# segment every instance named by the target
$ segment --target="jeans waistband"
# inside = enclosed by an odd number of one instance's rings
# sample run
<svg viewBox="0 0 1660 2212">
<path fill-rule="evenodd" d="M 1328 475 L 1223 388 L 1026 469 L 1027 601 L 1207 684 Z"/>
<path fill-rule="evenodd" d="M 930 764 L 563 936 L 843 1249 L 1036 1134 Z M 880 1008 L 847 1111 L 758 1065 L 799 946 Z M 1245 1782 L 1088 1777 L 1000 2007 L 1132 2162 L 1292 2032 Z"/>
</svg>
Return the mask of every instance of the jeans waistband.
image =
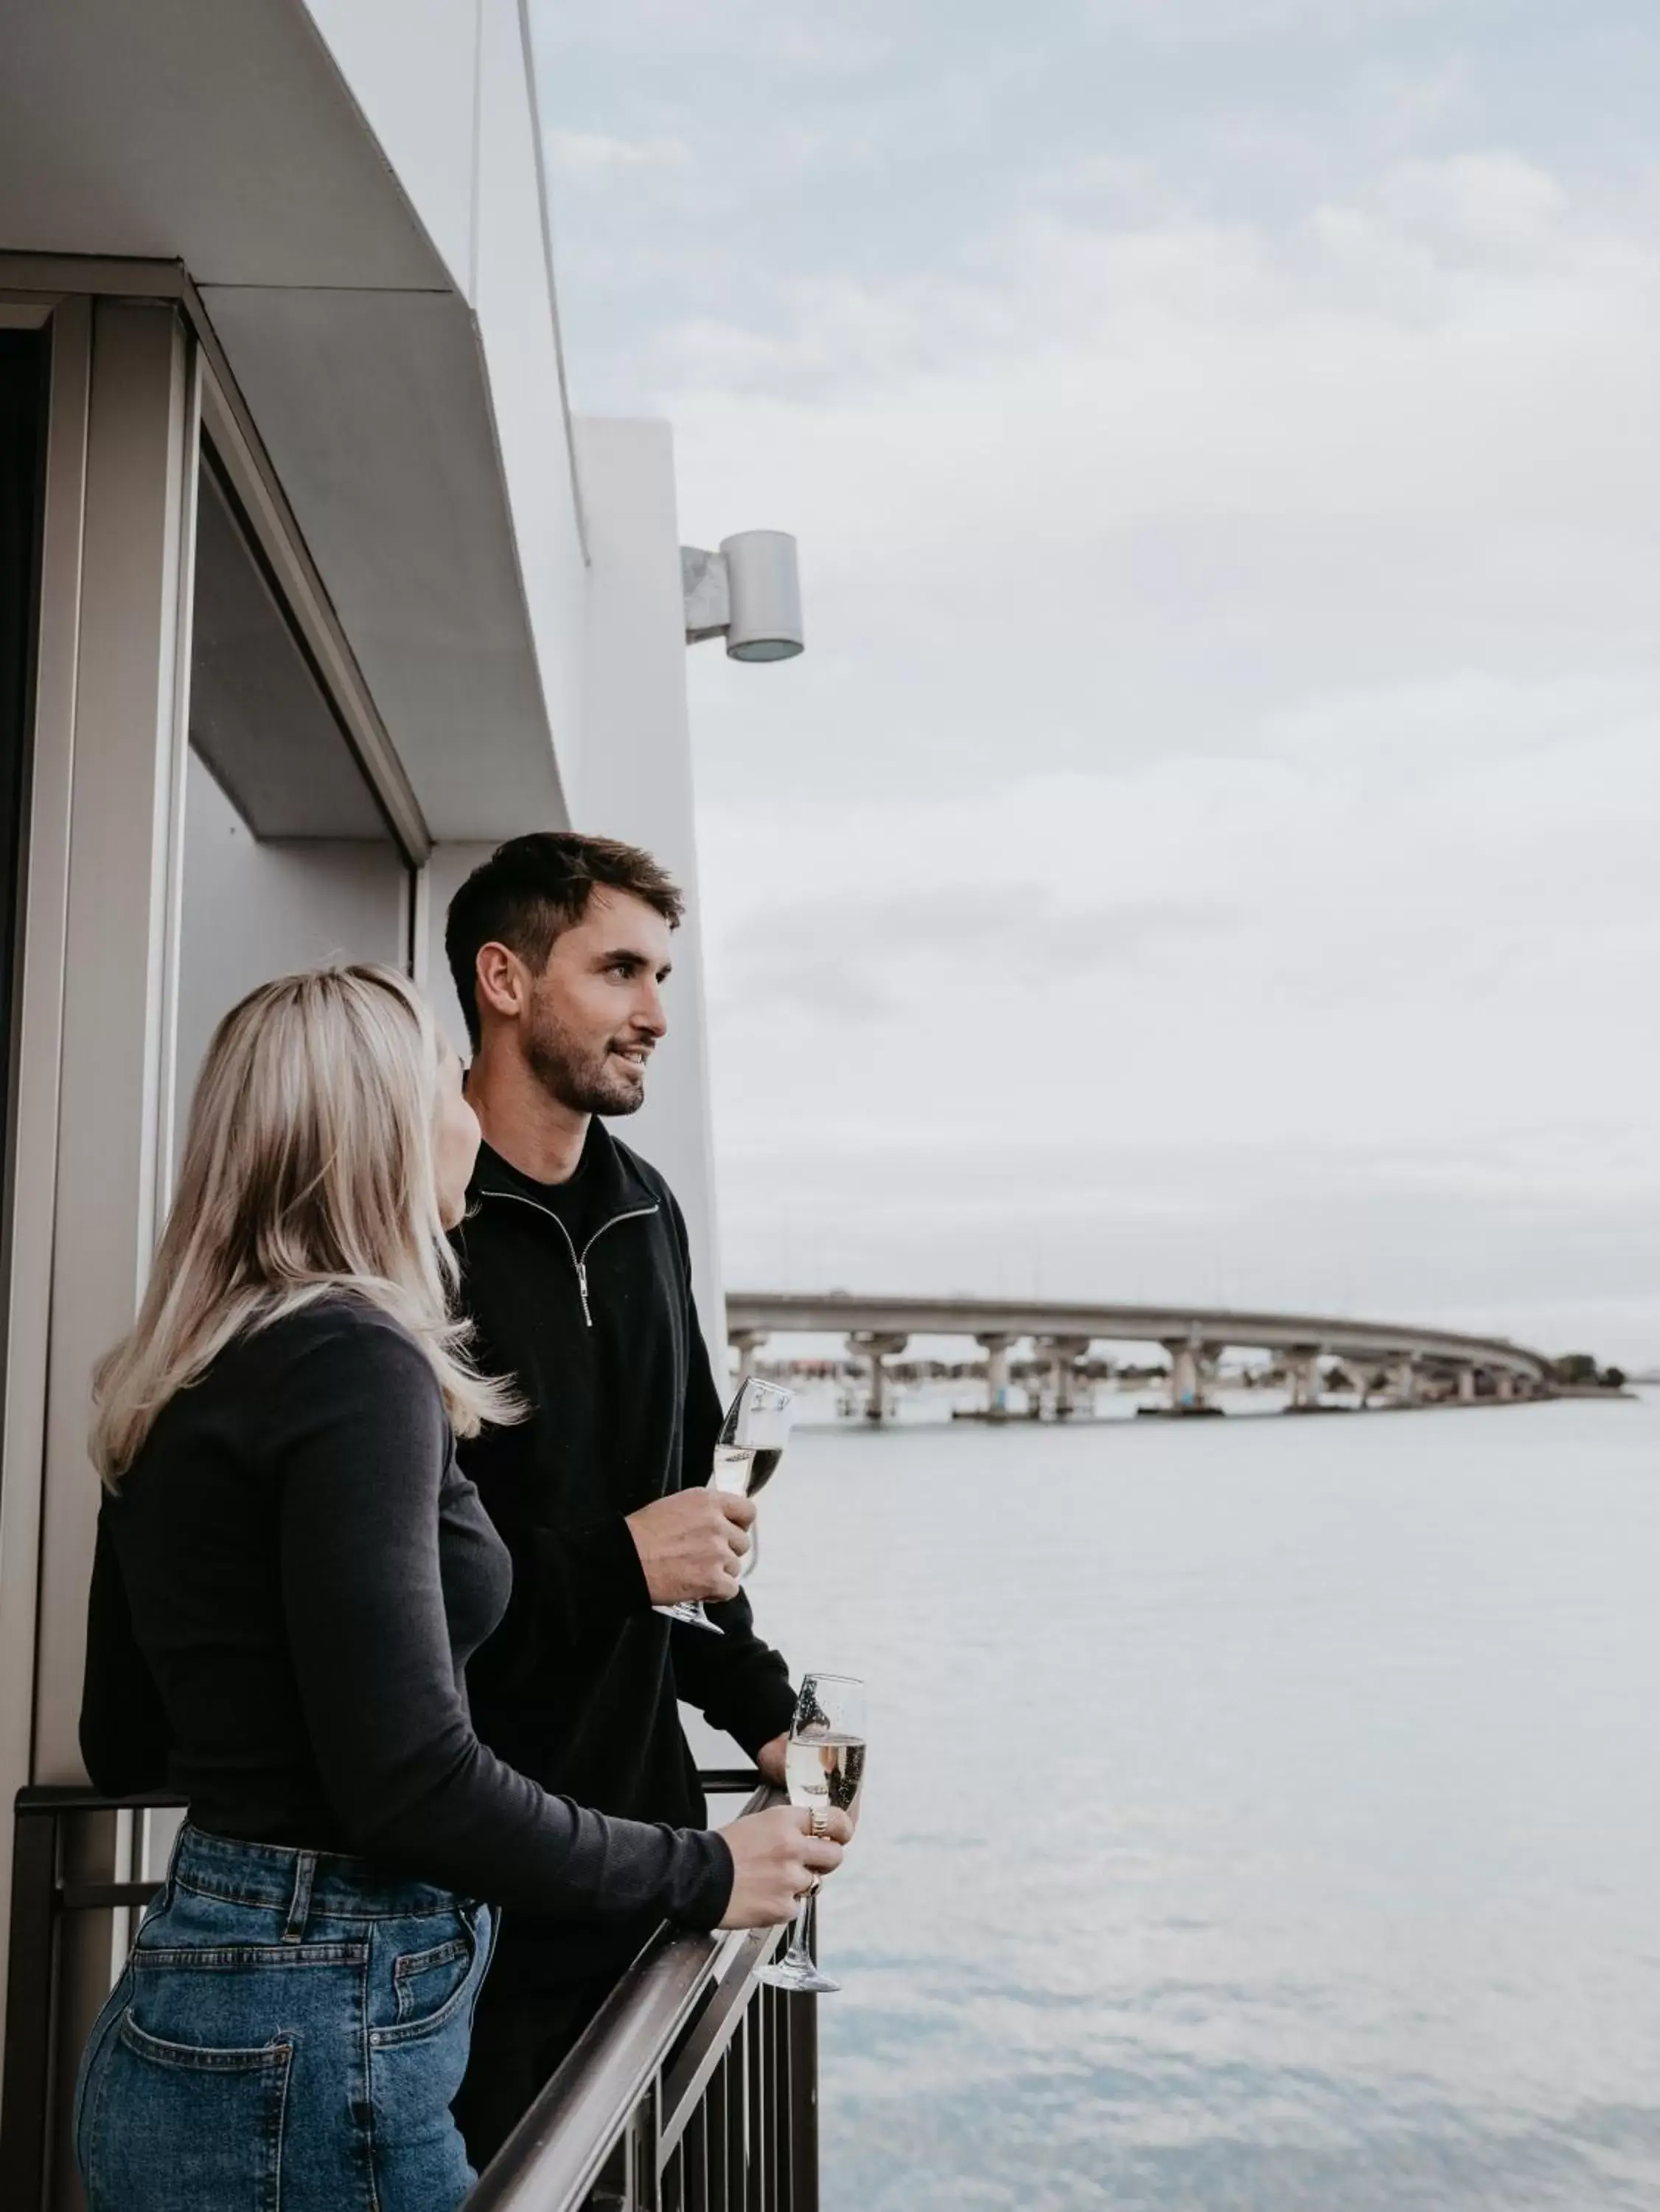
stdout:
<svg viewBox="0 0 1660 2212">
<path fill-rule="evenodd" d="M 179 1833 L 169 1877 L 183 1887 L 236 1903 L 283 1911 L 289 1930 L 296 1935 L 314 1915 L 359 1919 L 403 1918 L 453 1913 L 463 1901 L 454 1892 L 438 1885 L 396 1878 L 373 1862 L 337 1854 L 215 1836 L 187 1823 Z"/>
</svg>

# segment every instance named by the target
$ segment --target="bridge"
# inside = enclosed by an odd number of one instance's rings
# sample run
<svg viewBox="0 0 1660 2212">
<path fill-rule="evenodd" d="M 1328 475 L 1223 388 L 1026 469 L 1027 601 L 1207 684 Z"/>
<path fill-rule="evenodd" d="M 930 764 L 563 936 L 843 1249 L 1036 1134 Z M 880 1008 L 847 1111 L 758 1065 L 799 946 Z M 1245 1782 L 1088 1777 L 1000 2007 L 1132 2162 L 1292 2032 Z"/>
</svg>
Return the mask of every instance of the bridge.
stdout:
<svg viewBox="0 0 1660 2212">
<path fill-rule="evenodd" d="M 864 1296 L 839 1291 L 821 1293 L 738 1291 L 727 1297 L 728 1335 L 747 1374 L 760 1346 L 772 1337 L 796 1334 L 844 1334 L 850 1353 L 868 1362 L 870 1381 L 866 1417 L 880 1422 L 887 1410 L 887 1360 L 903 1352 L 912 1336 L 964 1337 L 986 1353 L 987 1418 L 1006 1418 L 1009 1349 L 1027 1340 L 1051 1378 L 1055 1414 L 1066 1419 L 1075 1408 L 1079 1364 L 1095 1342 L 1146 1342 L 1163 1347 L 1171 1364 L 1166 1412 L 1177 1415 L 1213 1413 L 1216 1362 L 1226 1349 L 1265 1350 L 1280 1356 L 1289 1382 L 1288 1412 L 1313 1412 L 1322 1406 L 1321 1359 L 1333 1356 L 1385 1377 L 1386 1403 L 1504 1401 L 1552 1395 L 1554 1370 L 1548 1356 L 1504 1340 L 1418 1326 L 1327 1316 L 1251 1312 L 1223 1308 L 1086 1304 L 976 1298 Z"/>
</svg>

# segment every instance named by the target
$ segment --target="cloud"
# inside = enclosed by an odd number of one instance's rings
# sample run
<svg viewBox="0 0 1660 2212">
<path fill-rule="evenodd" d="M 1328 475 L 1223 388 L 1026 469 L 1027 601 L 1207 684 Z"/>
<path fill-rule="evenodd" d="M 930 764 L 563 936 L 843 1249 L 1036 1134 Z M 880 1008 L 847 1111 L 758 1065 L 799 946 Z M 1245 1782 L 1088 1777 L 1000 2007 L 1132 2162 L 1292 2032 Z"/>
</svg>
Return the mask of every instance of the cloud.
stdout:
<svg viewBox="0 0 1660 2212">
<path fill-rule="evenodd" d="M 1062 967 L 1075 979 L 1143 965 L 1165 946 L 1227 927 L 1226 911 L 1152 900 L 1115 904 L 1081 903 L 1054 886 L 1021 879 L 1005 865 L 978 883 L 816 899 L 755 913 L 722 944 L 716 988 L 723 1006 L 761 994 L 771 1006 L 791 1000 L 818 1018 L 831 1013 L 857 1019 L 900 1010 L 919 976 L 935 976 L 942 987 L 982 991 L 993 978 L 1001 988 L 1039 988 Z M 1022 852 L 1013 859 L 1016 869 L 1031 858 Z"/>
<path fill-rule="evenodd" d="M 624 138 L 602 132 L 554 130 L 548 135 L 556 169 L 577 177 L 645 170 L 681 169 L 689 166 L 694 156 L 683 139 L 673 137 L 639 140 Z"/>
<path fill-rule="evenodd" d="M 1133 37 L 1180 51 L 1204 44 L 1257 49 L 1265 40 L 1313 39 L 1338 46 L 1354 46 L 1380 30 L 1451 18 L 1469 20 L 1480 12 L 1469 0 L 1349 0 L 1336 9 L 1325 0 L 1087 0 L 1087 16 L 1100 30 L 1114 38 Z"/>
</svg>

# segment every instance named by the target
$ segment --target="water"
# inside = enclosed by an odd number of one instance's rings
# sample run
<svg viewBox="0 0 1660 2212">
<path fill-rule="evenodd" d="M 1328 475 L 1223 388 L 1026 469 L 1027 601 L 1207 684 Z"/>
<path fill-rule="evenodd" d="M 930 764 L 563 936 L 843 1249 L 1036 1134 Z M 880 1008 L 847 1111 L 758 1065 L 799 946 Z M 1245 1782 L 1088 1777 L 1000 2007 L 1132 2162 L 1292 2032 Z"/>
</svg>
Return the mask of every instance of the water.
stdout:
<svg viewBox="0 0 1660 2212">
<path fill-rule="evenodd" d="M 821 1948 L 845 1994 L 822 2002 L 825 2212 L 1066 2212 L 1106 2205 L 1144 2212 L 1443 2212 L 1651 2208 L 1660 2198 L 1660 1397 L 1640 1401 L 1179 1425 L 800 1430 L 765 1507 L 757 1612 L 796 1663 L 863 1673 L 870 1685 L 870 1765 L 858 1846 L 825 1899 Z"/>
</svg>

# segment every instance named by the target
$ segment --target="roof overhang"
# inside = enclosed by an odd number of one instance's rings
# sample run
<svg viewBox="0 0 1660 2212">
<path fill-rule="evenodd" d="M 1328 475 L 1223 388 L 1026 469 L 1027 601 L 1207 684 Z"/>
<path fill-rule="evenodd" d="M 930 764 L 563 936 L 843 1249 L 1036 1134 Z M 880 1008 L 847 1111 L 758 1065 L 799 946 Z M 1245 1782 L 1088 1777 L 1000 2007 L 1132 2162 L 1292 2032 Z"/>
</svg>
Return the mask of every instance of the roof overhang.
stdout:
<svg viewBox="0 0 1660 2212">
<path fill-rule="evenodd" d="M 488 41 L 472 0 L 411 12 L 353 0 L 355 82 L 349 87 L 312 14 L 288 0 L 217 9 L 197 0 L 23 0 L 9 13 L 0 94 L 0 251 L 181 264 L 215 335 L 433 836 L 481 839 L 566 817 L 558 747 L 575 746 L 582 556 L 543 234 L 531 82 L 514 8 Z M 398 115 L 431 160 L 400 176 L 385 149 Z M 365 105 L 381 112 L 383 137 L 370 130 Z"/>
</svg>

